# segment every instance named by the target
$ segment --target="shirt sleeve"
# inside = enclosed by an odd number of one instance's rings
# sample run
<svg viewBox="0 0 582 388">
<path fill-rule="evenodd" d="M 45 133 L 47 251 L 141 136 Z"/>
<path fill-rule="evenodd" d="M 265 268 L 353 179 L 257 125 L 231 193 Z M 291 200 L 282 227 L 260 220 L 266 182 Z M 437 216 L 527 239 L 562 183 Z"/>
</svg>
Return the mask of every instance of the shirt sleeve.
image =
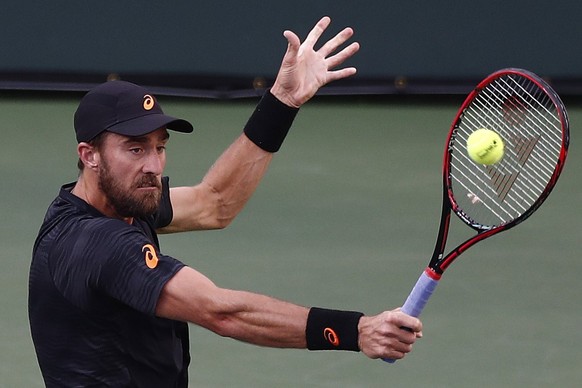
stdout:
<svg viewBox="0 0 582 388">
<path fill-rule="evenodd" d="M 155 244 L 140 230 L 119 220 L 103 218 L 92 222 L 84 231 L 79 231 L 71 252 L 59 258 L 53 272 L 53 277 L 57 286 L 68 300 L 82 309 L 100 308 L 98 295 L 105 295 L 146 314 L 153 315 L 163 286 L 185 264 L 169 256 L 161 254 Z"/>
<path fill-rule="evenodd" d="M 153 223 L 154 229 L 162 228 L 170 224 L 173 218 L 173 210 L 170 199 L 169 188 L 169 177 L 162 177 L 162 196 L 159 208 L 156 214 L 155 214 Z"/>
</svg>

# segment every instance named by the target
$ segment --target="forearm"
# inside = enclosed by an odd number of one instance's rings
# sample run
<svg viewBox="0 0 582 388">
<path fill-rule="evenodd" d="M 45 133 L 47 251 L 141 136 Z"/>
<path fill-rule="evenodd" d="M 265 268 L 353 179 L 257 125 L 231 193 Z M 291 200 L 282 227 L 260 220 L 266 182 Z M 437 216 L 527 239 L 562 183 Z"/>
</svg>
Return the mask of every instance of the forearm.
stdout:
<svg viewBox="0 0 582 388">
<path fill-rule="evenodd" d="M 189 267 L 184 267 L 169 280 L 162 290 L 156 309 L 156 315 L 165 318 L 191 322 L 221 335 L 257 345 L 283 348 L 306 348 L 305 331 L 308 312 L 307 308 L 266 296 L 248 292 L 231 290 L 218 287 L 204 275 Z"/>
<path fill-rule="evenodd" d="M 201 183 L 195 186 L 172 188 L 170 192 L 173 211 L 173 218 L 170 225 L 158 231 L 160 233 L 169 233 L 193 230 L 218 229 L 228 226 L 243 208 L 265 174 L 275 152 L 279 150 L 296 115 L 297 109 L 290 108 L 267 92 L 258 105 L 245 127 L 244 132 L 219 158 L 206 174 Z"/>
<path fill-rule="evenodd" d="M 261 346 L 280 348 L 306 348 L 305 329 L 309 310 L 307 308 L 262 295 L 241 291 L 223 290 L 225 299 L 229 301 L 229 305 L 223 305 L 219 311 L 207 323 L 209 329 L 222 336 L 233 338 L 241 341 Z"/>
<path fill-rule="evenodd" d="M 217 161 L 204 178 L 202 183 L 208 185 L 212 191 L 218 194 L 219 207 L 222 211 L 225 220 L 229 222 L 241 210 L 255 190 L 264 175 L 273 156 L 280 148 L 293 122 L 298 110 L 290 107 L 282 102 L 269 91 L 267 91 L 257 106 L 244 128 L 244 132 L 235 143 L 230 146 Z"/>
<path fill-rule="evenodd" d="M 212 217 L 218 221 L 219 227 L 223 227 L 229 224 L 242 209 L 256 189 L 266 172 L 273 157 L 272 153 L 262 150 L 249 140 L 243 133 L 218 159 L 204 177 L 201 184 L 209 188 L 210 201 L 214 203 L 206 208 L 215 209 L 216 214 Z"/>
</svg>

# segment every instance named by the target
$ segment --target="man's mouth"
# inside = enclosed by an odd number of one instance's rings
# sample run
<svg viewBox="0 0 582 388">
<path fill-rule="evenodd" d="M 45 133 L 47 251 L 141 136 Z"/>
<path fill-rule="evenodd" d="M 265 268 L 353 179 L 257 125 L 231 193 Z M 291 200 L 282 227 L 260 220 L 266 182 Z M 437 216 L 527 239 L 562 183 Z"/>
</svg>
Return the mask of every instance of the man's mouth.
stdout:
<svg viewBox="0 0 582 388">
<path fill-rule="evenodd" d="M 154 190 L 159 190 L 161 189 L 161 185 L 155 177 L 151 177 L 145 176 L 147 177 L 142 178 L 138 184 L 137 187 L 139 189 Z"/>
</svg>

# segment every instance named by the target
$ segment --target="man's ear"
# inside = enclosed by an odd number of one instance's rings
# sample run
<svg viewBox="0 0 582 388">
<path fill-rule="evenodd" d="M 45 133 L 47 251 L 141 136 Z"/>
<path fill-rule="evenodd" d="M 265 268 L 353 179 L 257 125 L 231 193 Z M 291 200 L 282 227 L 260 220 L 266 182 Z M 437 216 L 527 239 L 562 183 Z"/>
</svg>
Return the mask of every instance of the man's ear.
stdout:
<svg viewBox="0 0 582 388">
<path fill-rule="evenodd" d="M 82 142 L 77 145 L 77 150 L 79 158 L 86 168 L 94 170 L 98 167 L 99 163 L 99 153 L 90 143 Z"/>
</svg>

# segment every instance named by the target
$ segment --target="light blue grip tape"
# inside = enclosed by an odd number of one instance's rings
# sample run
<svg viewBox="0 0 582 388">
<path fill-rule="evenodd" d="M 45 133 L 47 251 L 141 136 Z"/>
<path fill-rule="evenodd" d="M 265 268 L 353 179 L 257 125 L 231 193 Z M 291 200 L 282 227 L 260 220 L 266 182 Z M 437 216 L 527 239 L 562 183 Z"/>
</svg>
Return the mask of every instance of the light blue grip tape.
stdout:
<svg viewBox="0 0 582 388">
<path fill-rule="evenodd" d="M 423 272 L 403 305 L 401 310 L 405 313 L 411 316 L 416 317 L 420 316 L 421 313 L 433 292 L 439 281 L 428 276 L 426 272 Z M 382 359 L 389 363 L 393 363 L 397 360 L 391 359 Z"/>
<path fill-rule="evenodd" d="M 438 281 L 432 278 L 423 272 L 419 278 L 413 289 L 402 307 L 402 311 L 407 314 L 414 317 L 419 317 L 421 313 L 437 285 Z"/>
</svg>

